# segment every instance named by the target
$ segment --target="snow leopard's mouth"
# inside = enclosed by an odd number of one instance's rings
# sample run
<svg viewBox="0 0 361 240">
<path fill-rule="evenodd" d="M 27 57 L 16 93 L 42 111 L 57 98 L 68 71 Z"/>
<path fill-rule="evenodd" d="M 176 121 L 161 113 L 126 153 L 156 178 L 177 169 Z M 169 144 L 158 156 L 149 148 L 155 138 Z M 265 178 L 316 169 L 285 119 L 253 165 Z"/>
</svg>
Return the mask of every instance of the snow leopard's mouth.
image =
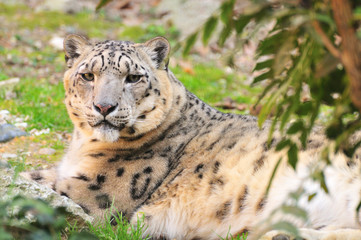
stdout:
<svg viewBox="0 0 361 240">
<path fill-rule="evenodd" d="M 108 121 L 104 119 L 100 121 L 95 124 L 91 125 L 94 128 L 98 128 L 102 130 L 110 130 L 108 129 L 117 130 L 121 131 L 125 126 L 125 123 L 122 123 L 118 126 L 115 125 Z"/>
</svg>

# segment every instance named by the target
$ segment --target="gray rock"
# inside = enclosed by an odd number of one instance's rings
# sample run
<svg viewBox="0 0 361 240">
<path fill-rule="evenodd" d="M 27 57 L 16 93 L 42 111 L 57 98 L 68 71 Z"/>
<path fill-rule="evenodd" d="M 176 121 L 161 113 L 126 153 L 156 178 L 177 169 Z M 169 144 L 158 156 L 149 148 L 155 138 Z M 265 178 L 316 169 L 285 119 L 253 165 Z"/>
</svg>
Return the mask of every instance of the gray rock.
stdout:
<svg viewBox="0 0 361 240">
<path fill-rule="evenodd" d="M 69 223 L 75 223 L 76 221 L 77 226 L 84 226 L 87 222 L 91 222 L 95 219 L 89 215 L 85 213 L 81 207 L 68 198 L 60 195 L 51 189 L 45 186 L 38 184 L 37 182 L 28 180 L 21 176 L 18 176 L 14 179 L 15 174 L 13 170 L 0 165 L 0 201 L 5 201 L 11 199 L 15 196 L 20 195 L 30 198 L 37 199 L 41 199 L 47 202 L 54 207 L 65 207 L 67 212 L 68 212 L 67 219 Z"/>
<path fill-rule="evenodd" d="M 55 149 L 49 148 L 43 148 L 39 150 L 39 154 L 46 155 L 53 155 L 56 151 Z"/>
<path fill-rule="evenodd" d="M 5 123 L 0 125 L 0 142 L 5 142 L 10 140 L 14 138 L 15 137 L 22 136 L 26 136 L 27 134 L 26 132 L 10 124 Z"/>
<path fill-rule="evenodd" d="M 16 154 L 7 153 L 3 153 L 2 155 L 1 153 L 1 158 L 5 160 L 8 159 L 15 158 L 19 156 Z"/>
</svg>

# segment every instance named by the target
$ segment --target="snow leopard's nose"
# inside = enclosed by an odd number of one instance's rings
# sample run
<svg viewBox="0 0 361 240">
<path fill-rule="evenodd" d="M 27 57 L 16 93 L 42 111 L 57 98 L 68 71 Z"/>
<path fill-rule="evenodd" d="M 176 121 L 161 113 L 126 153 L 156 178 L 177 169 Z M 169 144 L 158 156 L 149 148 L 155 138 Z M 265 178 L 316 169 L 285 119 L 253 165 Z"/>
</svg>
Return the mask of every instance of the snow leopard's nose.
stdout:
<svg viewBox="0 0 361 240">
<path fill-rule="evenodd" d="M 118 104 L 114 105 L 113 105 L 106 103 L 102 103 L 94 104 L 93 102 L 93 105 L 94 109 L 105 117 L 106 116 L 115 110 Z"/>
</svg>

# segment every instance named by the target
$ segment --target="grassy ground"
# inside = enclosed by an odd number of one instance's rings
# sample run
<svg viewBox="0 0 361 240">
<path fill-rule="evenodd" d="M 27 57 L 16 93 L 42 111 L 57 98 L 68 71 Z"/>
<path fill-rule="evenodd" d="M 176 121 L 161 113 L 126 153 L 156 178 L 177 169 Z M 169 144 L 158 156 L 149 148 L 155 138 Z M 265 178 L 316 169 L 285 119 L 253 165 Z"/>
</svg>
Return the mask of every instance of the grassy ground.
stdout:
<svg viewBox="0 0 361 240">
<path fill-rule="evenodd" d="M 21 5 L 7 5 L 0 2 L 0 81 L 19 76 L 20 81 L 16 86 L 0 90 L 0 110 L 8 110 L 12 116 L 20 118 L 29 125 L 24 129 L 29 132 L 34 132 L 48 129 L 48 133 L 17 138 L 7 144 L 0 144 L 0 154 L 12 153 L 18 156 L 8 160 L 13 166 L 21 166 L 20 170 L 36 168 L 46 168 L 60 159 L 67 144 L 71 137 L 72 125 L 68 117 L 63 103 L 64 93 L 62 83 L 62 74 L 65 69 L 64 54 L 49 44 L 50 40 L 54 37 L 63 37 L 68 32 L 80 32 L 97 39 L 118 39 L 140 42 L 159 35 L 167 37 L 173 46 L 177 41 L 178 33 L 176 29 L 154 25 L 130 27 L 123 25 L 119 19 L 109 19 L 104 12 L 95 13 L 90 11 L 85 11 L 71 15 L 58 12 L 34 12 L 29 7 Z M 180 54 L 174 52 L 173 64 L 171 68 L 177 77 L 193 92 L 210 105 L 214 105 L 226 97 L 230 97 L 237 102 L 249 105 L 254 103 L 260 90 L 245 85 L 242 78 L 234 74 L 226 73 L 223 69 L 216 67 L 216 63 L 202 64 L 194 62 L 191 58 L 187 60 L 191 67 L 191 71 L 177 64 Z M 110 227 L 90 226 L 90 230 L 100 239 L 116 239 L 108 237 L 126 232 L 129 226 L 119 225 L 116 229 Z M 41 149 L 50 148 L 56 150 L 51 154 L 42 154 Z"/>
</svg>

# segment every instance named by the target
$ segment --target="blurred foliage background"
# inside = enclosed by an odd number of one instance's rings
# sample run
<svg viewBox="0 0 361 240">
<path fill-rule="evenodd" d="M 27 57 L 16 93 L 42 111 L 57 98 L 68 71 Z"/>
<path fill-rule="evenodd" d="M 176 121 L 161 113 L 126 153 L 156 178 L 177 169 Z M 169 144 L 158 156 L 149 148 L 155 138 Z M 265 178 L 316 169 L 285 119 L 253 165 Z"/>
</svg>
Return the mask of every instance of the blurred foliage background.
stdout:
<svg viewBox="0 0 361 240">
<path fill-rule="evenodd" d="M 259 25 L 269 24 L 270 28 L 265 38 L 261 40 L 257 49 L 256 64 L 253 71 L 260 71 L 253 79 L 252 86 L 263 82 L 265 87 L 257 102 L 263 104 L 258 116 L 260 126 L 269 117 L 273 118 L 272 128 L 269 136 L 271 141 L 272 133 L 276 127 L 284 133 L 284 139 L 278 144 L 277 149 L 288 148 L 288 161 L 295 169 L 297 161 L 297 151 L 299 147 L 306 148 L 308 138 L 323 106 L 331 107 L 331 118 L 325 125 L 325 131 L 327 138 L 336 142 L 336 151 L 340 150 L 350 157 L 361 142 L 350 142 L 350 136 L 361 127 L 360 115 L 361 105 L 361 40 L 361 23 L 360 19 L 361 1 L 318 0 L 314 1 L 301 0 L 297 1 L 275 1 L 255 0 L 243 11 L 238 11 L 236 0 L 229 0 L 223 2 L 219 10 L 209 17 L 201 29 L 188 37 L 182 54 L 187 54 L 197 38 L 201 37 L 204 44 L 207 44 L 219 21 L 222 25 L 222 30 L 218 36 L 218 44 L 223 47 L 226 40 L 235 36 L 236 46 L 234 53 L 229 59 L 229 65 L 234 66 L 234 57 L 244 43 L 248 41 L 248 35 L 244 35 L 244 28 L 252 23 Z M 298 135 L 301 143 L 301 147 L 291 139 L 291 135 Z M 323 158 L 329 162 L 327 152 Z"/>
<path fill-rule="evenodd" d="M 72 125 L 68 117 L 63 102 L 64 96 L 62 77 L 66 69 L 62 47 L 62 40 L 67 33 L 81 33 L 95 41 L 109 39 L 143 42 L 159 35 L 167 37 L 173 47 L 170 67 L 179 79 L 193 92 L 208 103 L 225 111 L 249 113 L 252 106 L 256 101 L 261 88 L 249 86 L 250 68 L 244 73 L 238 73 L 223 64 L 222 54 L 226 51 L 218 47 L 214 40 L 209 47 L 199 44 L 192 49 L 189 56 L 182 57 L 181 43 L 189 33 L 201 25 L 208 16 L 219 7 L 222 1 L 202 1 L 195 3 L 191 1 L 116 1 L 96 11 L 97 0 L 68 1 L 64 0 L 16 0 L 12 1 L 0 0 L 0 124 L 9 123 L 26 131 L 28 136 L 19 137 L 7 142 L 0 143 L 0 159 L 5 161 L 15 168 L 16 172 L 41 168 L 48 168 L 59 160 L 71 139 Z M 85 231 L 75 225 L 70 225 L 65 221 L 66 215 L 63 209 L 53 209 L 46 202 L 20 197 L 4 197 L 0 202 L 0 239 L 61 239 L 140 239 L 142 222 L 133 233 L 128 232 L 129 224 L 120 217 L 114 218 L 119 222 L 116 228 L 110 224 L 103 226 L 90 224 Z M 33 223 L 26 221 L 27 215 L 36 213 Z M 204 9 L 200 15 L 198 8 Z M 14 208 L 20 211 L 13 214 Z"/>
</svg>

